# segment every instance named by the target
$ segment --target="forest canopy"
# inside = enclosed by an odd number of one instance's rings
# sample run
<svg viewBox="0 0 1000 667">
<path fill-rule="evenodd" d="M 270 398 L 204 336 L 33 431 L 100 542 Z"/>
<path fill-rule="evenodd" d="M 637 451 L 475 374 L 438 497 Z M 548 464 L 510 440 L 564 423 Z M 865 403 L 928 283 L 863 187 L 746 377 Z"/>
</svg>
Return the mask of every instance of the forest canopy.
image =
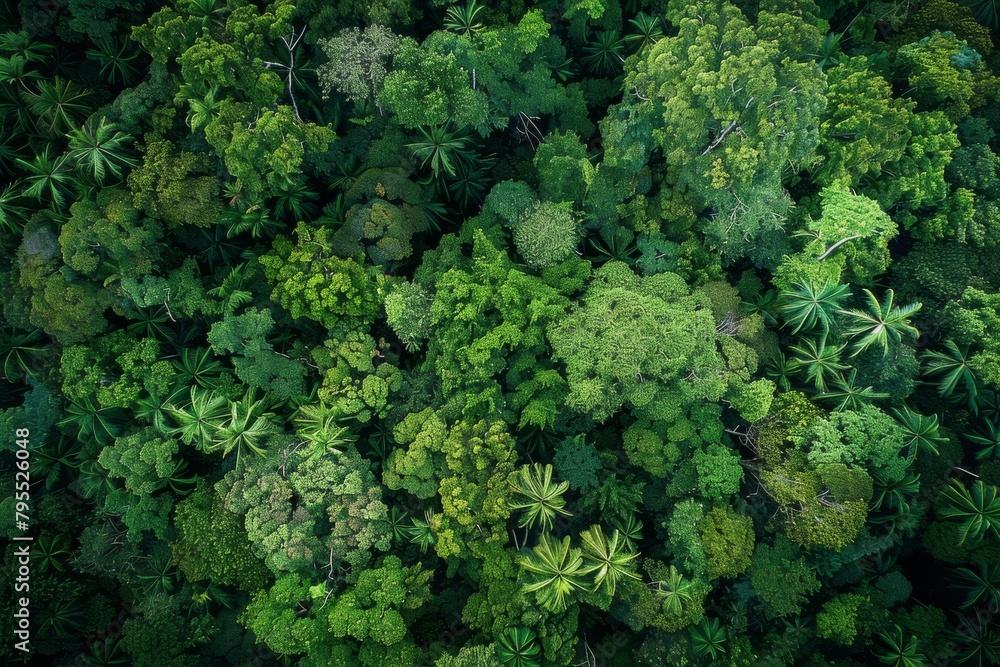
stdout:
<svg viewBox="0 0 1000 667">
<path fill-rule="evenodd" d="M 0 477 L 5 566 L 0 573 L 4 663 L 54 666 L 554 667 L 1000 665 L 1000 60 L 997 4 L 975 0 L 340 0 L 66 0 L 21 0 L 0 6 Z M 31 581 L 16 578 L 26 548 Z"/>
</svg>

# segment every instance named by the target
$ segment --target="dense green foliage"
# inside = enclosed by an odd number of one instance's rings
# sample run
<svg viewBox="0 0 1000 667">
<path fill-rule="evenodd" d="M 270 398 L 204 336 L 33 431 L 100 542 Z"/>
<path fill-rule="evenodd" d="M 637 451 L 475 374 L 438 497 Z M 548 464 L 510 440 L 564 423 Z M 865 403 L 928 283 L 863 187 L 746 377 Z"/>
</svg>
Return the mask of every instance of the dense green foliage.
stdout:
<svg viewBox="0 0 1000 667">
<path fill-rule="evenodd" d="M 423 667 L 1000 665 L 1000 66 L 997 4 L 977 1 L 735 0 L 260 0 L 22 0 L 0 8 L 0 481 L 4 538 L 15 537 L 16 429 L 30 429 L 31 639 L 28 653 L 13 648 L 15 595 L 2 597 L 3 664 L 184 666 Z M 13 590 L 15 567 L 3 567 L 0 585 Z M 22 542 L 4 541 L 6 563 Z"/>
</svg>

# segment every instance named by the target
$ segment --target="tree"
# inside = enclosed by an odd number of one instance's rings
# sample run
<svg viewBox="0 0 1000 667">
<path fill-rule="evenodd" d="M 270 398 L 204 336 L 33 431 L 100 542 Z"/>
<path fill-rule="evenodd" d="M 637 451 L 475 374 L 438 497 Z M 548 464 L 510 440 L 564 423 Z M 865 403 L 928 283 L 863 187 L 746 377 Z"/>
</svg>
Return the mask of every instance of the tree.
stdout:
<svg viewBox="0 0 1000 667">
<path fill-rule="evenodd" d="M 972 491 L 953 478 L 941 492 L 937 507 L 937 514 L 947 521 L 955 523 L 958 529 L 959 545 L 967 541 L 980 542 L 990 535 L 1000 540 L 1000 500 L 997 488 L 977 480 L 972 486 Z"/>
<path fill-rule="evenodd" d="M 122 131 L 115 125 L 107 122 L 107 118 L 102 116 L 96 125 L 91 120 L 79 128 L 72 130 L 69 134 L 69 158 L 76 168 L 94 183 L 103 183 L 109 176 L 119 181 L 124 177 L 124 168 L 136 166 L 137 161 L 129 155 L 124 146 L 132 141 L 134 137 Z"/>
<path fill-rule="evenodd" d="M 984 104 L 1000 90 L 1000 82 L 982 63 L 982 56 L 952 33 L 933 30 L 929 36 L 900 48 L 898 52 L 899 66 L 906 74 L 919 105 L 928 110 L 942 110 L 952 121 L 957 121 L 969 115 L 971 110 Z"/>
<path fill-rule="evenodd" d="M 331 601 L 323 615 L 326 619 L 330 632 L 337 637 L 349 636 L 362 641 L 371 641 L 390 647 L 402 641 L 407 633 L 407 619 L 431 598 L 428 583 L 433 575 L 433 570 L 424 570 L 421 564 L 405 567 L 396 556 L 386 556 L 378 567 L 367 569 L 359 575 L 356 585 Z"/>
<path fill-rule="evenodd" d="M 460 67 L 453 53 L 440 53 L 405 37 L 393 61 L 393 71 L 385 76 L 383 89 L 378 96 L 378 102 L 393 112 L 404 127 L 414 129 L 421 126 L 441 126 L 451 121 L 458 127 L 483 127 L 487 118 L 487 104 L 484 94 L 471 86 L 471 74 Z"/>
<path fill-rule="evenodd" d="M 160 436 L 150 427 L 129 435 L 117 438 L 114 445 L 102 450 L 98 460 L 107 471 L 109 477 L 123 479 L 127 490 L 138 496 L 149 495 L 169 485 L 179 496 L 188 491 L 184 488 L 195 481 L 195 477 L 183 477 L 187 462 L 175 458 L 179 449 L 179 442 L 173 438 Z"/>
<path fill-rule="evenodd" d="M 220 497 L 207 485 L 201 484 L 190 496 L 177 504 L 175 508 L 175 522 L 179 536 L 171 545 L 175 562 L 186 578 L 192 581 L 208 580 L 238 587 L 253 594 L 263 588 L 270 577 L 260 560 L 251 552 L 251 544 L 244 529 L 242 517 L 226 510 Z"/>
<path fill-rule="evenodd" d="M 735 512 L 728 506 L 721 508 L 714 508 L 705 514 L 699 527 L 701 540 L 708 563 L 708 579 L 739 576 L 750 566 L 754 545 L 754 536 L 752 520 Z"/>
<path fill-rule="evenodd" d="M 618 583 L 625 578 L 642 579 L 630 568 L 630 563 L 640 555 L 632 550 L 626 539 L 622 539 L 618 530 L 614 530 L 609 537 L 605 535 L 600 525 L 593 525 L 581 533 L 581 552 L 585 565 L 585 572 L 594 577 L 594 592 L 604 592 L 610 599 L 614 597 Z"/>
<path fill-rule="evenodd" d="M 301 223 L 295 228 L 296 243 L 284 236 L 276 239 L 270 252 L 259 259 L 269 282 L 273 285 L 272 298 L 289 311 L 294 318 L 307 317 L 331 329 L 344 318 L 352 318 L 360 322 L 372 322 L 379 307 L 379 301 L 375 283 L 370 273 L 359 259 L 343 259 L 333 254 L 328 230 Z"/>
<path fill-rule="evenodd" d="M 915 104 L 911 101 L 894 97 L 890 85 L 872 66 L 866 56 L 841 57 L 835 66 L 827 69 L 826 74 L 829 87 L 826 96 L 826 107 L 821 117 L 819 146 L 816 151 L 825 158 L 813 169 L 816 181 L 825 186 L 839 181 L 850 187 L 858 186 L 868 174 L 881 174 L 885 166 L 902 158 L 913 131 L 908 124 Z"/>
<path fill-rule="evenodd" d="M 318 73 L 325 97 L 334 88 L 352 100 L 377 100 L 382 92 L 382 86 L 388 72 L 388 63 L 399 50 L 400 39 L 386 27 L 376 24 L 366 26 L 363 32 L 356 27 L 343 30 L 333 37 L 317 42 L 329 61 L 320 66 Z"/>
<path fill-rule="evenodd" d="M 924 667 L 926 663 L 926 656 L 918 651 L 918 640 L 916 636 L 906 634 L 900 626 L 896 624 L 894 632 L 882 632 L 878 634 L 884 643 L 884 647 L 872 651 L 881 663 L 895 667 Z"/>
<path fill-rule="evenodd" d="M 804 328 L 806 333 L 814 332 L 817 325 L 821 326 L 824 335 L 828 334 L 836 312 L 841 308 L 843 300 L 851 296 L 847 285 L 835 285 L 826 280 L 820 283 L 808 278 L 803 281 L 797 282 L 788 290 L 782 290 L 779 296 L 780 309 L 786 325 L 795 326 L 791 333 L 796 336 Z"/>
<path fill-rule="evenodd" d="M 570 540 L 568 536 L 559 541 L 544 532 L 538 544 L 527 557 L 522 558 L 521 567 L 531 575 L 531 581 L 524 586 L 524 593 L 535 593 L 539 604 L 550 611 L 558 613 L 566 610 L 574 594 L 585 589 L 586 570 L 580 549 L 570 547 Z"/>
<path fill-rule="evenodd" d="M 702 225 L 705 233 L 729 260 L 752 254 L 758 261 L 769 262 L 765 239 L 781 228 L 790 201 L 781 184 L 785 164 L 808 164 L 818 143 L 820 116 L 824 106 L 825 81 L 821 71 L 813 65 L 786 58 L 785 53 L 799 46 L 782 40 L 790 31 L 773 31 L 774 25 L 793 25 L 807 35 L 806 42 L 819 43 L 818 31 L 805 24 L 801 15 L 760 12 L 755 29 L 737 8 L 724 0 L 695 8 L 672 7 L 668 19 L 678 27 L 678 35 L 660 40 L 636 59 L 626 76 L 624 101 L 611 109 L 602 127 L 606 151 L 601 170 L 614 167 L 637 173 L 656 147 L 662 150 L 669 185 L 688 191 L 684 198 L 692 211 L 711 206 L 717 214 Z"/>
<path fill-rule="evenodd" d="M 770 616 L 785 616 L 798 613 L 811 595 L 820 589 L 820 582 L 801 556 L 798 548 L 782 535 L 778 535 L 772 546 L 760 542 L 755 549 L 749 572 L 750 580 L 757 595 L 765 604 Z"/>
<path fill-rule="evenodd" d="M 859 629 L 859 613 L 869 602 L 867 598 L 858 594 L 844 593 L 823 604 L 823 610 L 817 614 L 817 635 L 822 638 L 831 640 L 842 645 L 848 646 L 853 642 Z"/>
<path fill-rule="evenodd" d="M 883 274 L 889 268 L 890 260 L 888 244 L 897 235 L 897 226 L 874 199 L 853 192 L 839 184 L 823 188 L 820 193 L 822 215 L 816 220 L 809 219 L 800 235 L 808 240 L 800 253 L 786 260 L 778 270 L 778 284 L 795 279 L 837 283 L 843 281 L 861 285 L 871 285 L 876 276 Z"/>
<path fill-rule="evenodd" d="M 681 278 L 674 274 L 662 273 L 640 279 L 622 262 L 608 262 L 598 271 L 580 305 L 567 316 L 549 328 L 548 336 L 556 358 L 564 362 L 570 391 L 566 401 L 569 406 L 602 421 L 625 405 L 648 409 L 673 398 L 668 392 L 687 374 L 697 374 L 698 362 L 714 358 L 713 343 L 715 326 L 710 310 L 700 306 L 701 296 L 691 294 Z"/>
<path fill-rule="evenodd" d="M 513 229 L 515 246 L 530 268 L 537 269 L 549 268 L 572 257 L 581 235 L 579 224 L 567 207 L 547 202 L 536 202 L 525 212 Z"/>
<path fill-rule="evenodd" d="M 552 529 L 553 521 L 557 515 L 572 516 L 565 508 L 565 500 L 562 496 L 569 487 L 569 482 L 564 481 L 555 484 L 552 482 L 553 468 L 551 464 L 542 465 L 537 463 L 530 467 L 525 465 L 513 472 L 508 481 L 512 489 L 521 496 L 527 499 L 511 503 L 511 508 L 515 510 L 524 510 L 524 515 L 519 525 L 523 527 L 532 528 L 537 522 L 545 533 Z"/>
<path fill-rule="evenodd" d="M 903 336 L 917 338 L 920 332 L 909 323 L 909 318 L 921 308 L 922 304 L 916 303 L 901 307 L 893 305 L 894 293 L 892 289 L 887 290 L 885 303 L 881 304 L 870 290 L 865 289 L 867 311 L 855 310 L 843 310 L 837 312 L 848 318 L 849 324 L 844 334 L 855 339 L 853 357 L 871 346 L 881 346 L 884 355 L 888 353 L 889 343 L 899 344 Z"/>
<path fill-rule="evenodd" d="M 273 346 L 265 339 L 273 329 L 274 322 L 270 312 L 256 308 L 251 308 L 239 316 L 226 313 L 222 321 L 214 323 L 208 334 L 208 341 L 215 354 L 232 353 L 236 375 L 247 384 L 268 391 L 277 399 L 282 400 L 303 394 L 305 368 L 295 360 L 273 350 Z"/>
<path fill-rule="evenodd" d="M 282 187 L 293 186 L 301 182 L 302 165 L 307 153 L 323 154 L 336 137 L 332 128 L 298 121 L 293 107 L 282 105 L 275 110 L 263 110 L 258 113 L 255 122 L 247 124 L 244 119 L 249 110 L 241 104 L 224 102 L 221 106 L 219 116 L 207 124 L 205 129 L 206 139 L 224 160 L 227 170 L 236 180 L 236 187 L 253 203 Z"/>
</svg>

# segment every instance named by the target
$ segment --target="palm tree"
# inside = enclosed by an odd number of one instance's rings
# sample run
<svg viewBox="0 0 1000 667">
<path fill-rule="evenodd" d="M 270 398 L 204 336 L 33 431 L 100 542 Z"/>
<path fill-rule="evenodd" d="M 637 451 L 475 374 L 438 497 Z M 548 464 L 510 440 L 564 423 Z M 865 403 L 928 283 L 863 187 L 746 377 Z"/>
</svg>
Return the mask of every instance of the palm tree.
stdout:
<svg viewBox="0 0 1000 667">
<path fill-rule="evenodd" d="M 268 419 L 274 415 L 267 411 L 265 400 L 254 400 L 252 387 L 240 401 L 230 402 L 229 418 L 216 432 L 209 451 L 221 450 L 224 458 L 235 450 L 236 454 L 236 466 L 238 470 L 242 458 L 250 454 L 261 456 L 265 453 L 264 446 L 267 438 L 276 432 L 278 428 Z"/>
<path fill-rule="evenodd" d="M 190 401 L 182 409 L 169 405 L 165 409 L 179 425 L 169 430 L 169 434 L 178 436 L 184 444 L 192 445 L 203 451 L 209 451 L 227 414 L 227 403 L 225 398 L 210 390 L 205 390 L 191 386 L 190 391 Z"/>
<path fill-rule="evenodd" d="M 839 64 L 841 56 L 840 48 L 843 33 L 837 34 L 830 32 L 824 37 L 819 46 L 818 52 L 809 54 L 817 63 L 823 69 L 829 66 Z"/>
<path fill-rule="evenodd" d="M 277 217 L 292 222 L 304 220 L 313 220 L 320 208 L 314 202 L 320 196 L 313 188 L 303 182 L 289 182 L 280 184 L 275 190 L 274 212 Z"/>
<path fill-rule="evenodd" d="M 881 304 L 870 290 L 864 289 L 868 310 L 842 310 L 836 311 L 854 322 L 846 329 L 845 335 L 859 339 L 853 344 L 853 357 L 871 346 L 882 346 L 883 355 L 887 354 L 890 342 L 899 343 L 903 336 L 918 337 L 920 332 L 909 323 L 909 318 L 921 309 L 922 303 L 915 303 L 902 307 L 894 306 L 894 293 L 892 289 L 887 290 L 885 303 Z"/>
<path fill-rule="evenodd" d="M 215 389 L 219 387 L 223 370 L 223 365 L 212 353 L 208 348 L 200 347 L 196 348 L 186 348 L 181 351 L 177 359 L 172 360 L 172 364 L 179 374 L 178 382 L 183 385 L 196 384 L 200 387 L 207 389 Z"/>
<path fill-rule="evenodd" d="M 76 169 L 96 184 L 102 184 L 109 174 L 117 180 L 123 179 L 123 168 L 134 167 L 138 161 L 127 153 L 124 145 L 134 140 L 132 136 L 122 131 L 102 117 L 95 127 L 91 120 L 79 128 L 71 130 L 69 134 L 69 159 L 74 165 Z"/>
<path fill-rule="evenodd" d="M 101 66 L 100 75 L 106 79 L 111 85 L 119 85 L 126 86 L 137 80 L 141 73 L 138 63 L 141 55 L 128 38 L 120 39 L 115 36 L 110 37 L 95 37 L 93 41 L 96 48 L 87 50 L 87 56 L 97 61 Z"/>
<path fill-rule="evenodd" d="M 241 306 L 251 302 L 253 298 L 252 292 L 246 288 L 248 264 L 244 263 L 232 268 L 219 285 L 209 290 L 207 294 L 222 300 L 224 309 L 228 313 L 233 313 Z"/>
<path fill-rule="evenodd" d="M 161 487 L 169 486 L 174 493 L 178 495 L 186 495 L 192 491 L 191 487 L 197 480 L 197 476 L 186 476 L 188 465 L 186 461 L 182 459 L 179 459 L 170 461 L 162 471 L 157 471 L 161 479 Z"/>
<path fill-rule="evenodd" d="M 881 663 L 897 667 L 924 667 L 926 663 L 926 658 L 923 654 L 918 652 L 918 639 L 914 636 L 906 636 L 901 628 L 896 624 L 894 633 L 880 632 L 879 636 L 885 644 L 884 648 L 872 651 Z"/>
<path fill-rule="evenodd" d="M 511 473 L 508 482 L 515 492 L 525 497 L 526 500 L 511 503 L 511 509 L 524 510 L 524 515 L 519 526 L 530 528 L 537 523 L 541 525 L 543 532 L 551 530 L 556 515 L 571 516 L 570 512 L 564 509 L 565 500 L 562 496 L 569 487 L 569 483 L 565 481 L 558 483 L 552 483 L 553 469 L 551 464 L 542 465 L 535 463 L 530 468 L 526 465 Z"/>
<path fill-rule="evenodd" d="M 639 12 L 634 18 L 628 21 L 632 26 L 630 34 L 625 37 L 625 41 L 635 48 L 635 52 L 641 52 L 647 47 L 651 46 L 664 37 L 663 28 L 662 24 L 659 18 L 650 16 L 643 12 Z"/>
<path fill-rule="evenodd" d="M 34 117 L 36 126 L 42 134 L 50 135 L 63 134 L 76 125 L 79 120 L 86 117 L 90 111 L 88 100 L 91 96 L 91 91 L 80 87 L 71 81 L 56 76 L 50 81 L 37 81 L 37 92 L 27 91 L 23 93 L 28 108 Z"/>
<path fill-rule="evenodd" d="M 452 6 L 447 11 L 443 23 L 445 29 L 461 35 L 469 35 L 470 37 L 483 28 L 483 24 L 478 21 L 478 15 L 483 11 L 484 7 L 480 5 L 474 0 L 470 0 L 463 6 Z"/>
<path fill-rule="evenodd" d="M 971 442 L 979 446 L 978 450 L 975 455 L 977 461 L 984 461 L 997 458 L 1000 458 L 1000 429 L 993 420 L 985 420 L 983 430 L 979 433 L 964 433 L 965 437 Z"/>
<path fill-rule="evenodd" d="M 692 642 L 692 646 L 696 654 L 703 657 L 708 657 L 714 661 L 718 655 L 725 654 L 725 647 L 726 635 L 717 618 L 710 618 L 703 616 L 699 623 L 688 628 Z"/>
<path fill-rule="evenodd" d="M 944 351 L 927 351 L 922 356 L 922 360 L 925 364 L 925 374 L 929 377 L 937 377 L 936 384 L 939 395 L 948 399 L 953 399 L 960 403 L 965 403 L 974 414 L 978 412 L 976 400 L 978 383 L 975 373 L 969 364 L 969 347 L 961 348 L 953 341 L 947 339 L 944 343 Z"/>
<path fill-rule="evenodd" d="M 20 232 L 30 214 L 29 209 L 21 205 L 18 201 L 23 196 L 18 183 L 10 183 L 0 188 L 0 239 L 11 240 L 19 238 Z"/>
<path fill-rule="evenodd" d="M 643 538 L 643 522 L 633 513 L 628 513 L 624 519 L 616 517 L 612 520 L 612 524 L 622 535 L 628 548 L 635 549 L 637 544 L 641 542 Z"/>
<path fill-rule="evenodd" d="M 946 442 L 947 438 L 940 436 L 937 414 L 926 416 L 913 412 L 909 407 L 904 405 L 902 410 L 896 409 L 892 411 L 906 435 L 907 458 L 914 458 L 920 450 L 927 450 L 936 455 L 938 454 L 937 444 Z"/>
<path fill-rule="evenodd" d="M 536 642 L 537 634 L 530 628 L 507 628 L 497 641 L 496 650 L 497 658 L 507 667 L 539 667 L 541 650 Z"/>
<path fill-rule="evenodd" d="M 966 608 L 984 603 L 991 613 L 997 613 L 1000 609 L 1000 566 L 993 564 L 980 563 L 978 572 L 963 567 L 956 570 L 956 587 L 966 592 L 966 598 L 961 607 Z"/>
<path fill-rule="evenodd" d="M 872 387 L 857 387 L 855 383 L 857 370 L 852 368 L 846 381 L 839 373 L 831 382 L 831 388 L 827 391 L 821 392 L 817 397 L 821 399 L 836 401 L 837 405 L 832 409 L 835 411 L 858 410 L 865 404 L 875 400 L 888 398 L 889 394 L 875 391 Z"/>
<path fill-rule="evenodd" d="M 72 599 L 58 599 L 48 603 L 38 614 L 38 632 L 48 636 L 52 636 L 62 639 L 71 639 L 79 636 L 84 615 L 83 604 L 79 598 Z"/>
<path fill-rule="evenodd" d="M 153 337 L 165 342 L 178 343 L 177 335 L 168 324 L 172 315 L 168 313 L 166 301 L 163 306 L 142 308 L 137 309 L 138 315 L 130 318 L 130 322 L 127 326 L 128 331 L 140 337 Z"/>
<path fill-rule="evenodd" d="M 981 609 L 977 608 L 973 616 L 959 616 L 957 620 L 957 627 L 949 632 L 951 639 L 965 648 L 954 658 L 956 664 L 963 664 L 968 663 L 979 666 L 994 665 L 1000 664 L 1000 634 L 992 617 Z"/>
<path fill-rule="evenodd" d="M 32 550 L 33 561 L 37 564 L 39 571 L 44 572 L 50 568 L 57 572 L 66 572 L 66 566 L 64 562 L 72 553 L 70 542 L 64 533 L 58 533 L 50 535 L 44 534 L 39 535 Z"/>
<path fill-rule="evenodd" d="M 347 427 L 338 424 L 339 413 L 322 403 L 311 405 L 303 405 L 299 407 L 293 420 L 296 425 L 297 432 L 309 441 L 309 459 L 320 457 L 329 452 L 336 454 L 342 453 L 343 447 L 355 441 L 358 437 L 351 433 Z"/>
<path fill-rule="evenodd" d="M 410 536 L 410 542 L 417 544 L 420 548 L 422 553 L 426 553 L 428 547 L 432 546 L 437 542 L 434 530 L 435 523 L 435 514 L 430 510 L 425 510 L 423 520 L 413 517 L 411 519 L 412 526 L 406 529 Z"/>
<path fill-rule="evenodd" d="M 797 354 L 792 361 L 797 371 L 805 371 L 807 381 L 811 381 L 819 392 L 826 392 L 831 381 L 838 376 L 840 372 L 850 368 L 839 360 L 846 345 L 827 346 L 826 338 L 822 337 L 817 345 L 814 341 L 807 339 L 789 349 Z"/>
<path fill-rule="evenodd" d="M 451 130 L 449 124 L 429 128 L 421 127 L 419 131 L 423 138 L 406 146 L 411 149 L 413 156 L 421 159 L 421 168 L 430 168 L 432 174 L 435 179 L 440 178 L 443 173 L 454 178 L 456 165 L 461 162 L 472 162 L 474 158 L 474 152 L 469 148 L 470 142 L 470 137 L 462 131 Z"/>
<path fill-rule="evenodd" d="M 23 196 L 35 199 L 40 202 L 48 200 L 54 209 L 60 209 L 64 207 L 68 199 L 73 197 L 75 188 L 78 184 L 73 175 L 72 164 L 67 154 L 52 157 L 51 145 L 46 145 L 42 153 L 36 154 L 34 160 L 29 162 L 19 158 L 15 161 L 26 172 L 25 181 L 27 186 L 23 192 Z"/>
<path fill-rule="evenodd" d="M 630 564 L 640 554 L 632 552 L 626 540 L 622 538 L 618 530 L 613 531 L 610 538 L 605 535 L 600 525 L 593 525 L 581 533 L 582 555 L 587 566 L 586 573 L 594 575 L 594 591 L 603 590 L 610 597 L 614 596 L 618 582 L 627 577 L 638 580 L 642 579 L 631 569 Z"/>
<path fill-rule="evenodd" d="M 834 320 L 834 314 L 839 311 L 844 300 L 850 297 L 849 288 L 845 285 L 836 285 L 827 280 L 820 284 L 811 279 L 795 282 L 790 290 L 782 290 L 779 300 L 781 314 L 787 325 L 794 327 L 792 334 L 796 336 L 802 328 L 809 332 L 814 331 L 817 325 L 821 326 L 824 334 L 828 333 Z"/>
<path fill-rule="evenodd" d="M 873 509 L 881 510 L 884 506 L 889 509 L 901 507 L 905 505 L 916 496 L 920 489 L 919 475 L 907 471 L 901 479 L 886 480 L 876 473 L 873 477 L 874 496 L 871 505 Z"/>
<path fill-rule="evenodd" d="M 798 372 L 801 368 L 800 364 L 794 360 L 789 360 L 782 350 L 777 350 L 772 354 L 765 367 L 765 375 L 786 391 L 791 391 L 792 379 Z"/>
<path fill-rule="evenodd" d="M 949 484 L 941 493 L 938 509 L 938 513 L 941 518 L 957 523 L 960 537 L 958 544 L 964 544 L 967 539 L 980 543 L 987 535 L 991 534 L 1000 540 L 1000 500 L 997 496 L 997 487 L 985 484 L 980 480 L 975 481 L 970 492 L 959 480 L 952 479 Z"/>
<path fill-rule="evenodd" d="M 125 412 L 119 408 L 111 408 L 103 407 L 91 396 L 84 398 L 71 400 L 65 411 L 65 416 L 57 422 L 58 426 L 65 428 L 67 432 L 84 441 L 92 441 L 102 445 L 107 445 L 121 434 L 126 418 Z"/>
<path fill-rule="evenodd" d="M 777 326 L 777 321 L 776 317 L 779 306 L 779 293 L 773 289 L 769 289 L 761 293 L 759 291 L 749 296 L 749 300 L 743 302 L 743 306 L 750 314 L 759 314 L 762 318 L 765 324 L 769 326 Z"/>
<path fill-rule="evenodd" d="M 51 350 L 41 330 L 23 331 L 5 329 L 0 332 L 0 359 L 2 363 L 0 374 L 9 382 L 16 382 L 26 377 L 34 378 L 38 372 L 45 358 Z"/>
<path fill-rule="evenodd" d="M 202 126 L 206 126 L 218 116 L 222 107 L 222 99 L 216 99 L 219 92 L 218 86 L 212 86 L 207 88 L 202 85 L 185 83 L 179 87 L 178 92 L 175 96 L 175 103 L 187 101 L 189 109 L 185 121 L 188 126 L 193 132 Z"/>
<path fill-rule="evenodd" d="M 559 613 L 567 608 L 569 600 L 574 593 L 585 589 L 584 578 L 586 572 L 580 550 L 570 546 L 570 539 L 567 535 L 559 542 L 547 533 L 543 533 L 539 543 L 528 557 L 522 559 L 521 564 L 533 577 L 534 581 L 524 586 L 524 592 L 537 594 L 538 602 L 550 612 Z"/>
<path fill-rule="evenodd" d="M 612 76 L 620 72 L 625 59 L 623 55 L 625 43 L 617 30 L 601 30 L 596 32 L 593 41 L 588 41 L 583 48 L 584 54 L 583 61 L 590 71 L 600 76 Z"/>
<path fill-rule="evenodd" d="M 665 612 L 675 615 L 680 615 L 683 611 L 685 603 L 690 603 L 693 599 L 693 590 L 694 583 L 685 579 L 677 570 L 675 566 L 671 564 L 666 579 L 655 582 L 656 592 L 664 598 L 663 607 Z"/>
</svg>

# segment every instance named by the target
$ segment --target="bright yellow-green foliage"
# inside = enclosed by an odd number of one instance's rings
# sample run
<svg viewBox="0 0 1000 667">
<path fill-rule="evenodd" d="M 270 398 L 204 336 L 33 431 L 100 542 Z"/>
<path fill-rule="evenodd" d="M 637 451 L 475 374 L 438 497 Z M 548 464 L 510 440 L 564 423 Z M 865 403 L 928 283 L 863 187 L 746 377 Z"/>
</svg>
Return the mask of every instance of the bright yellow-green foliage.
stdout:
<svg viewBox="0 0 1000 667">
<path fill-rule="evenodd" d="M 328 231 L 324 228 L 317 228 L 301 223 L 296 229 L 296 244 L 286 237 L 276 239 L 272 252 L 259 258 L 268 279 L 274 287 L 271 296 L 295 318 L 306 317 L 332 329 L 343 318 L 353 318 L 361 322 L 371 322 L 380 306 L 378 293 L 374 279 L 360 261 L 352 258 L 343 259 L 334 255 L 330 247 Z"/>
</svg>

